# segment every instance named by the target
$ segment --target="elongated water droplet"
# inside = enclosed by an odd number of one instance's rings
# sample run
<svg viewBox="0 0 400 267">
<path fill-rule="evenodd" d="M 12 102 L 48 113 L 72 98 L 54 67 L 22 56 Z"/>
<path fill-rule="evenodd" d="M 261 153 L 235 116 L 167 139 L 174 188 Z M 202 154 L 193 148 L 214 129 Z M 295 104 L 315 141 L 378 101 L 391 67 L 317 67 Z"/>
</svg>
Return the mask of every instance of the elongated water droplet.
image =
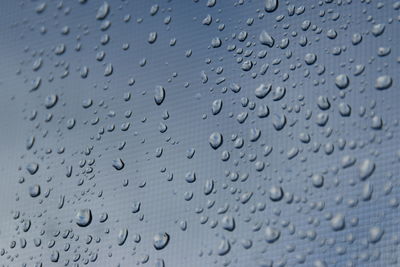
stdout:
<svg viewBox="0 0 400 267">
<path fill-rule="evenodd" d="M 375 169 L 375 164 L 372 160 L 368 159 L 362 160 L 359 166 L 359 176 L 361 180 L 365 180 L 369 177 L 371 176 Z"/>
<path fill-rule="evenodd" d="M 106 2 L 104 2 L 99 8 L 96 15 L 96 19 L 101 20 L 106 18 L 109 12 L 110 8 L 109 4 Z"/>
<path fill-rule="evenodd" d="M 219 256 L 223 256 L 227 254 L 230 250 L 231 246 L 229 241 L 225 239 L 224 239 L 222 240 L 221 240 L 217 249 L 217 253 Z"/>
<path fill-rule="evenodd" d="M 119 246 L 122 246 L 125 242 L 127 238 L 128 234 L 128 230 L 125 228 L 121 229 L 120 229 L 118 233 L 117 241 Z"/>
<path fill-rule="evenodd" d="M 165 98 L 165 91 L 164 87 L 157 85 L 159 86 L 156 86 L 154 98 L 155 102 L 157 105 L 161 105 L 163 102 Z"/>
</svg>

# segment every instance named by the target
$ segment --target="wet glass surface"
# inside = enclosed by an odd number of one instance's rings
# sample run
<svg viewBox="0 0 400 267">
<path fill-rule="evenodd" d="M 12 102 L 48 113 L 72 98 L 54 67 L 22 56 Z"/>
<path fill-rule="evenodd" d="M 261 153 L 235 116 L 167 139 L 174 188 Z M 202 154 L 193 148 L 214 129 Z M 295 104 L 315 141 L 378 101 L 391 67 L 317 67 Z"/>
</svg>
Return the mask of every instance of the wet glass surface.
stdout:
<svg viewBox="0 0 400 267">
<path fill-rule="evenodd" d="M 0 108 L 0 171 L 0 266 L 255 266 L 259 267 L 278 266 L 399 266 L 400 136 L 399 123 L 400 1 L 336 0 L 313 1 L 253 0 L 127 1 L 123 0 L 23 1 L 6 0 L 0 3 Z"/>
</svg>

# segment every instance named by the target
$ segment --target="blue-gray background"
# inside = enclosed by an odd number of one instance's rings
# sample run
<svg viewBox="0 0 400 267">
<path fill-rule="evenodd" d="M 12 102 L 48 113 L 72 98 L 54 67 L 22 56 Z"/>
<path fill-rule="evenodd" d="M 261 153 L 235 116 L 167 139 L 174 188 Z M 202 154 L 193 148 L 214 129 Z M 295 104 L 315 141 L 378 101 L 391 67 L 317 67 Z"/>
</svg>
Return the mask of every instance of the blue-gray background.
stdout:
<svg viewBox="0 0 400 267">
<path fill-rule="evenodd" d="M 393 1 L 279 1 L 279 8 L 271 13 L 264 12 L 265 1 L 218 1 L 210 8 L 205 1 L 108 1 L 111 10 L 106 18 L 112 24 L 106 31 L 100 30 L 103 20 L 96 20 L 96 14 L 103 1 L 88 0 L 85 4 L 78 1 L 47 1 L 43 12 L 35 11 L 44 1 L 2 1 L 0 8 L 0 122 L 1 176 L 0 199 L 0 264 L 7 266 L 31 266 L 40 261 L 44 266 L 83 265 L 113 266 L 154 265 L 154 259 L 162 258 L 167 266 L 223 266 L 268 266 L 269 260 L 276 266 L 323 266 L 323 262 L 328 266 L 399 266 L 399 180 L 399 84 L 399 4 Z M 377 166 L 369 181 L 374 189 L 371 201 L 360 200 L 364 182 L 358 179 L 358 163 L 370 158 Z M 283 100 L 273 102 L 271 94 L 259 100 L 253 92 L 262 82 L 287 87 Z M 318 113 L 317 98 L 322 95 L 329 98 L 331 105 L 327 126 L 321 127 L 314 122 Z M 287 192 L 296 196 L 290 205 L 284 200 L 273 203 L 268 196 L 269 188 L 279 184 Z M 75 215 L 80 208 L 91 208 L 94 220 L 86 229 L 75 225 Z M 168 246 L 158 251 L 153 248 L 153 235 L 164 231 L 170 235 Z M 342 231 L 332 231 L 329 214 L 345 214 L 346 226 Z M 281 229 L 281 235 L 274 244 L 266 243 L 264 229 L 268 224 Z M 393 78 L 392 86 L 385 90 L 375 90 L 375 80 L 384 74 Z M 216 151 L 210 147 L 208 139 L 213 131 L 223 134 L 223 144 Z M 237 223 L 233 232 L 221 228 L 221 219 L 226 214 L 232 215 Z M 348 75 L 351 84 L 341 91 L 335 85 L 335 77 L 343 72 Z M 383 229 L 384 234 L 378 243 L 367 242 L 371 226 Z M 154 103 L 154 88 L 162 84 L 167 94 L 160 107 Z M 275 130 L 272 123 L 274 114 L 286 114 L 287 122 L 283 130 Z M 260 45 L 259 36 L 263 29 L 275 38 L 275 47 Z M 322 188 L 313 188 L 310 175 L 321 172 L 326 179 Z M 337 109 L 341 101 L 352 106 L 351 117 L 342 117 Z M 223 239 L 229 240 L 231 248 L 225 256 L 218 256 L 218 246 Z M 348 154 L 358 160 L 351 168 L 341 168 L 341 159 Z M 59 95 L 57 104 L 51 110 L 45 107 L 45 97 L 53 94 Z M 128 228 L 128 239 L 122 247 L 117 244 L 118 231 Z M 371 32 L 373 24 L 385 23 L 385 32 L 376 38 Z M 217 99 L 224 101 L 221 112 L 214 116 L 211 111 L 212 102 Z M 257 118 L 257 107 L 268 104 L 270 115 L 266 118 Z M 371 129 L 372 118 L 375 114 L 383 119 L 383 129 Z M 205 196 L 203 187 L 208 179 L 214 179 L 214 193 Z M 29 187 L 35 184 L 41 185 L 41 195 L 33 199 L 29 194 Z M 244 147 L 235 149 L 231 136 L 236 134 L 244 139 Z M 250 128 L 260 129 L 261 136 L 255 143 L 249 140 Z M 312 65 L 305 64 L 304 55 L 315 52 L 318 61 Z M 31 162 L 39 163 L 39 171 L 31 176 L 25 168 Z M 111 164 L 118 157 L 126 163 L 124 169 L 118 172 Z M 243 71 L 240 58 L 254 62 L 251 71 Z M 298 135 L 306 131 L 311 137 L 310 144 L 300 143 Z M 187 184 L 184 176 L 191 171 L 196 173 L 196 182 Z M 50 255 L 55 249 L 61 253 L 58 263 L 50 262 Z M 360 44 L 352 45 L 353 33 L 359 33 L 364 37 Z M 241 103 L 246 97 L 257 105 L 254 111 Z M 244 192 L 254 192 L 247 204 L 239 201 Z M 26 150 L 26 139 L 35 135 L 35 144 L 30 150 Z M 356 64 L 366 65 L 362 75 L 353 75 Z M 242 112 L 248 112 L 247 120 L 240 124 L 235 118 Z M 31 92 L 32 82 L 41 76 L 41 84 L 37 90 Z M 300 150 L 296 157 L 288 159 L 287 152 L 294 147 Z M 334 144 L 334 152 L 328 156 L 324 151 L 325 144 Z M 67 50 L 61 55 L 56 55 L 54 49 L 63 43 Z M 264 145 L 272 146 L 274 151 L 267 157 L 263 157 Z M 157 42 L 148 44 L 149 32 L 157 32 Z M 252 240 L 253 246 L 246 250 L 241 244 L 243 239 Z M 109 76 L 103 75 L 107 64 L 113 64 L 113 73 Z M 105 224 L 98 221 L 101 212 L 107 212 L 109 217 Z M 68 238 L 53 235 L 57 231 L 72 231 Z M 26 219 L 31 221 L 31 228 L 25 233 L 21 227 Z M 87 245 L 85 241 L 88 234 L 101 240 Z M 243 43 L 236 37 L 242 30 L 249 34 Z M 222 46 L 212 48 L 212 38 L 221 38 Z M 222 150 L 230 151 L 230 160 L 221 161 Z M 140 212 L 132 213 L 132 203 L 141 202 Z M 346 139 L 346 147 L 340 151 L 337 143 L 340 138 Z M 213 18 L 208 27 L 201 22 L 209 13 Z M 278 47 L 284 38 L 290 39 L 289 46 L 284 49 Z M 150 8 L 155 4 L 160 5 L 157 14 L 151 17 Z M 85 65 L 90 71 L 86 79 L 82 78 L 80 72 Z M 312 26 L 304 32 L 300 25 L 308 19 Z M 78 167 L 81 160 L 96 162 L 91 166 Z M 379 48 L 390 48 L 389 55 L 379 56 Z M 260 66 L 266 63 L 270 66 L 264 75 L 260 74 Z M 33 70 L 33 65 L 40 57 L 43 63 L 38 70 Z M 82 103 L 91 98 L 94 104 L 85 110 Z M 63 209 L 57 208 L 60 196 L 66 197 Z M 255 165 L 259 161 L 265 162 L 264 170 L 257 171 Z M 336 39 L 327 38 L 330 28 L 337 32 Z M 159 131 L 159 123 L 165 123 L 168 128 L 164 134 Z M 76 119 L 76 125 L 69 131 L 67 120 Z M 94 253 L 99 254 L 95 262 L 84 262 Z M 99 51 L 106 52 L 102 62 L 95 59 Z M 294 235 L 284 226 L 286 222 L 296 228 Z M 129 131 L 121 131 L 120 126 L 126 122 L 130 123 Z M 188 159 L 186 150 L 194 148 L 194 158 Z M 304 47 L 298 44 L 303 35 L 309 43 Z M 73 166 L 72 177 L 66 177 L 67 166 Z M 314 207 L 319 200 L 325 203 L 321 211 Z M 312 152 L 314 142 L 322 145 L 318 152 Z M 180 230 L 180 221 L 187 221 L 187 230 Z M 42 242 L 38 248 L 33 243 L 33 238 L 40 238 Z M 20 246 L 20 237 L 28 241 L 25 249 Z M 133 242 L 135 232 L 142 237 L 139 243 Z M 260 50 L 268 51 L 264 58 L 257 58 Z M 106 33 L 110 39 L 107 44 L 100 43 Z M 202 83 L 202 71 L 208 75 L 208 82 Z M 190 201 L 185 201 L 185 193 L 194 193 Z M 319 75 L 317 65 L 324 65 L 325 71 Z M 236 94 L 232 89 L 238 83 L 242 89 Z M 156 150 L 163 147 L 162 157 L 156 157 Z M 233 182 L 229 172 L 241 176 Z M 312 119 L 306 120 L 307 110 L 312 112 Z M 226 205 L 228 210 L 223 214 L 217 212 Z M 69 27 L 69 34 L 61 34 L 65 26 Z M 132 94 L 129 101 L 123 100 L 126 93 Z M 163 113 L 167 110 L 170 118 L 163 120 Z M 300 257 L 307 258 L 304 264 L 297 263 Z M 120 143 L 126 141 L 125 148 L 118 150 Z M 246 181 L 240 181 L 246 172 L 249 176 Z M 169 25 L 163 22 L 169 15 L 171 19 Z M 347 250 L 341 255 L 336 251 L 342 248 Z M 177 43 L 171 47 L 170 40 L 175 38 Z M 247 24 L 249 18 L 255 19 L 251 26 Z M 208 209 L 208 200 L 216 202 Z M 133 112 L 129 119 L 125 115 L 127 111 Z M 66 242 L 72 247 L 64 252 Z M 296 14 L 290 15 L 291 4 Z M 51 239 L 56 244 L 48 249 Z M 345 241 L 354 236 L 355 242 Z M 364 107 L 365 115 L 358 115 Z M 232 52 L 227 48 L 236 45 Z"/>
</svg>

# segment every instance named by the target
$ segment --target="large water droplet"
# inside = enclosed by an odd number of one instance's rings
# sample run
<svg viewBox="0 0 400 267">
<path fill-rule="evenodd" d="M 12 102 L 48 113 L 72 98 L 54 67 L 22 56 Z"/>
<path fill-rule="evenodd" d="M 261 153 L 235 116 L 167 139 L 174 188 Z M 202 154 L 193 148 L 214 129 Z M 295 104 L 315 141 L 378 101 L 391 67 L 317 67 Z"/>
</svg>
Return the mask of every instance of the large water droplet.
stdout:
<svg viewBox="0 0 400 267">
<path fill-rule="evenodd" d="M 275 41 L 274 41 L 273 37 L 268 34 L 264 29 L 260 34 L 259 39 L 260 43 L 269 47 L 272 47 L 273 46 Z"/>
<path fill-rule="evenodd" d="M 273 12 L 278 8 L 278 4 L 279 4 L 278 0 L 265 0 L 265 6 L 264 8 L 266 12 Z"/>
<path fill-rule="evenodd" d="M 379 90 L 382 90 L 390 88 L 392 84 L 392 79 L 391 77 L 387 75 L 382 75 L 384 76 L 379 76 L 376 80 L 375 84 L 375 88 Z"/>
<path fill-rule="evenodd" d="M 272 86 L 271 84 L 263 84 L 259 85 L 255 90 L 255 93 L 256 97 L 260 98 L 261 99 L 265 97 L 271 90 Z"/>
<path fill-rule="evenodd" d="M 109 12 L 110 8 L 109 4 L 106 2 L 104 2 L 99 8 L 96 15 L 96 19 L 101 20 L 106 18 Z"/>
<path fill-rule="evenodd" d="M 112 162 L 112 166 L 117 170 L 121 170 L 123 169 L 125 165 L 122 159 L 120 158 L 116 158 L 118 159 L 114 159 Z"/>
<path fill-rule="evenodd" d="M 90 209 L 86 208 L 84 209 L 80 209 L 76 215 L 76 224 L 81 227 L 85 227 L 89 225 L 91 223 L 92 219 L 92 214 Z"/>
<path fill-rule="evenodd" d="M 336 86 L 340 89 L 346 89 L 344 88 L 348 87 L 350 81 L 349 80 L 348 76 L 345 74 L 341 74 L 337 76 L 336 75 L 335 82 Z"/>
<path fill-rule="evenodd" d="M 155 249 L 160 250 L 166 247 L 170 239 L 168 234 L 164 232 L 165 233 L 160 233 L 156 234 L 153 238 L 153 245 Z"/>
</svg>

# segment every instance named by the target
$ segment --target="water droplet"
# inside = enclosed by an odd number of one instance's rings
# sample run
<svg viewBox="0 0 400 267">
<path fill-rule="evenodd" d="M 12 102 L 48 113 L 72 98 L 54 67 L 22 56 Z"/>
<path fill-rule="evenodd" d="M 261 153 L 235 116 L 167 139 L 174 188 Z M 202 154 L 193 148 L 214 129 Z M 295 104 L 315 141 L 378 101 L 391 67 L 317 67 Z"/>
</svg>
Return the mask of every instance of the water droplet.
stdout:
<svg viewBox="0 0 400 267">
<path fill-rule="evenodd" d="M 37 164 L 38 163 L 32 162 L 28 164 L 26 168 L 29 173 L 29 174 L 33 175 L 38 171 L 39 167 L 39 165 Z"/>
<path fill-rule="evenodd" d="M 350 81 L 349 80 L 348 76 L 345 74 L 341 74 L 337 76 L 336 75 L 335 82 L 336 86 L 340 89 L 346 89 L 344 88 L 348 87 Z"/>
<path fill-rule="evenodd" d="M 192 183 L 196 181 L 196 176 L 195 172 L 188 172 L 187 174 L 186 172 L 185 179 L 188 183 Z"/>
<path fill-rule="evenodd" d="M 284 196 L 283 189 L 279 186 L 271 186 L 270 190 L 269 191 L 269 196 L 272 201 L 280 201 L 283 197 Z"/>
<path fill-rule="evenodd" d="M 46 108 L 49 109 L 55 106 L 57 102 L 58 98 L 58 96 L 54 94 L 50 95 L 45 98 L 45 103 L 44 103 Z"/>
<path fill-rule="evenodd" d="M 273 12 L 277 9 L 279 4 L 278 0 L 265 0 L 265 6 L 264 8 L 266 12 Z"/>
<path fill-rule="evenodd" d="M 378 130 L 382 128 L 383 126 L 383 122 L 381 117 L 377 115 L 376 115 L 372 117 L 371 124 L 371 128 Z"/>
<path fill-rule="evenodd" d="M 260 85 L 255 89 L 255 93 L 256 97 L 260 98 L 261 99 L 265 97 L 271 90 L 272 89 L 272 85 L 270 84 L 262 84 Z"/>
<path fill-rule="evenodd" d="M 127 238 L 128 234 L 128 230 L 125 228 L 121 229 L 120 229 L 118 233 L 117 241 L 119 246 L 122 246 L 125 242 Z"/>
<path fill-rule="evenodd" d="M 356 158 L 349 155 L 344 155 L 346 156 L 343 156 L 341 160 L 341 164 L 342 168 L 346 168 L 350 167 L 354 165 L 356 161 Z"/>
<path fill-rule="evenodd" d="M 35 197 L 39 196 L 41 191 L 40 190 L 40 186 L 36 184 L 37 185 L 34 185 L 30 187 L 29 188 L 29 193 L 31 197 Z"/>
<path fill-rule="evenodd" d="M 217 253 L 219 256 L 223 256 L 227 254 L 230 250 L 231 246 L 229 241 L 225 239 L 222 239 L 219 244 L 218 248 L 217 249 Z"/>
<path fill-rule="evenodd" d="M 90 209 L 86 208 L 84 209 L 80 209 L 76 215 L 76 224 L 81 227 L 85 227 L 89 225 L 91 223 L 92 219 L 92 214 Z"/>
<path fill-rule="evenodd" d="M 209 143 L 212 148 L 215 149 L 219 148 L 222 144 L 223 143 L 223 139 L 222 135 L 218 132 L 215 132 L 211 134 L 209 138 Z"/>
<path fill-rule="evenodd" d="M 350 116 L 351 112 L 351 108 L 348 104 L 341 102 L 338 106 L 339 112 L 341 116 L 346 117 Z"/>
<path fill-rule="evenodd" d="M 52 262 L 58 262 L 59 258 L 59 252 L 57 250 L 53 250 L 50 256 L 51 263 Z"/>
<path fill-rule="evenodd" d="M 280 230 L 276 228 L 271 226 L 267 226 L 265 229 L 265 240 L 269 243 L 273 243 L 278 240 L 281 234 Z"/>
<path fill-rule="evenodd" d="M 228 231 L 233 231 L 235 227 L 235 221 L 233 217 L 228 215 L 226 215 L 222 218 L 221 222 L 222 228 Z"/>
<path fill-rule="evenodd" d="M 373 26 L 371 30 L 372 34 L 376 37 L 380 36 L 384 31 L 385 29 L 385 24 L 377 24 L 373 25 Z"/>
<path fill-rule="evenodd" d="M 150 11 L 150 15 L 152 16 L 156 15 L 159 9 L 159 5 L 157 4 L 155 4 L 151 6 Z"/>
<path fill-rule="evenodd" d="M 270 36 L 264 29 L 260 34 L 259 39 L 260 43 L 269 47 L 272 47 L 273 46 L 275 42 L 272 36 Z"/>
<path fill-rule="evenodd" d="M 203 20 L 202 23 L 204 25 L 210 25 L 212 21 L 212 19 L 211 15 L 208 14 Z"/>
<path fill-rule="evenodd" d="M 317 56 L 313 53 L 307 53 L 304 58 L 305 61 L 307 65 L 311 65 L 315 63 L 317 59 Z"/>
<path fill-rule="evenodd" d="M 368 159 L 364 159 L 366 160 L 362 160 L 359 166 L 359 176 L 361 180 L 365 180 L 372 175 L 375 170 L 375 164 L 372 160 Z"/>
<path fill-rule="evenodd" d="M 166 247 L 170 239 L 168 234 L 164 232 L 165 233 L 160 233 L 156 234 L 153 238 L 153 245 L 156 250 L 160 250 Z"/>
<path fill-rule="evenodd" d="M 118 171 L 123 169 L 125 165 L 121 158 L 116 158 L 118 159 L 114 159 L 112 163 L 112 165 L 117 171 L 118 169 Z"/>
<path fill-rule="evenodd" d="M 278 101 L 282 99 L 285 96 L 286 92 L 286 88 L 281 86 L 277 86 L 272 92 L 272 98 L 274 101 Z"/>
<path fill-rule="evenodd" d="M 211 193 L 214 187 L 214 181 L 212 179 L 208 179 L 207 181 L 206 179 L 206 182 L 204 186 L 204 194 L 207 195 Z"/>
<path fill-rule="evenodd" d="M 269 109 L 267 105 L 260 105 L 258 108 L 257 112 L 257 116 L 260 118 L 264 118 L 268 116 L 269 114 Z"/>
<path fill-rule="evenodd" d="M 319 96 L 317 99 L 317 103 L 318 107 L 322 110 L 326 110 L 330 108 L 330 103 L 328 98 L 324 96 Z"/>
<path fill-rule="evenodd" d="M 217 0 L 208 0 L 206 5 L 208 6 L 206 7 L 214 7 L 216 4 Z"/>
<path fill-rule="evenodd" d="M 109 4 L 106 2 L 104 2 L 99 8 L 96 15 L 96 19 L 101 20 L 106 18 L 109 12 L 110 8 Z"/>
<path fill-rule="evenodd" d="M 163 259 L 156 259 L 154 263 L 154 267 L 165 267 L 165 264 Z"/>
<path fill-rule="evenodd" d="M 382 228 L 378 226 L 374 226 L 369 229 L 369 236 L 368 238 L 369 242 L 374 243 L 376 243 L 380 241 L 384 233 L 384 230 Z"/>
<path fill-rule="evenodd" d="M 157 32 L 151 32 L 149 33 L 148 42 L 151 44 L 155 43 L 155 42 L 157 39 Z"/>
<path fill-rule="evenodd" d="M 141 203 L 140 201 L 135 201 L 134 203 L 133 201 L 132 208 L 132 213 L 136 213 L 140 211 Z"/>
<path fill-rule="evenodd" d="M 311 178 L 312 178 L 312 184 L 316 187 L 318 188 L 323 186 L 324 182 L 324 177 L 322 175 L 318 174 L 313 174 Z"/>
<path fill-rule="evenodd" d="M 161 105 L 163 102 L 165 98 L 165 91 L 164 87 L 157 85 L 159 86 L 156 86 L 154 98 L 155 102 L 157 105 Z"/>
<path fill-rule="evenodd" d="M 113 72 L 113 67 L 111 63 L 110 63 L 108 64 L 107 64 L 105 69 L 104 72 L 104 76 L 110 76 Z"/>
<path fill-rule="evenodd" d="M 334 215 L 331 220 L 331 226 L 334 231 L 339 231 L 344 229 L 345 227 L 345 216 L 341 213 L 337 213 L 339 214 Z"/>
<path fill-rule="evenodd" d="M 384 90 L 390 88 L 392 85 L 392 79 L 391 77 L 387 75 L 382 75 L 384 76 L 379 76 L 376 80 L 375 84 L 375 88 L 379 90 Z"/>
<path fill-rule="evenodd" d="M 221 111 L 223 103 L 221 99 L 216 99 L 218 100 L 214 100 L 212 104 L 212 111 L 213 115 L 216 115 Z"/>
<path fill-rule="evenodd" d="M 362 200 L 367 201 L 371 199 L 373 191 L 373 185 L 371 183 L 367 182 L 366 182 L 363 187 L 362 192 Z"/>
<path fill-rule="evenodd" d="M 101 213 L 99 218 L 99 222 L 104 223 L 108 218 L 108 214 L 106 212 L 102 212 L 104 213 Z"/>
<path fill-rule="evenodd" d="M 218 37 L 216 37 L 212 39 L 211 44 L 213 48 L 217 48 L 221 46 L 222 44 L 222 42 L 220 38 Z"/>
<path fill-rule="evenodd" d="M 286 116 L 284 114 L 278 115 L 280 114 L 274 114 L 272 120 L 273 125 L 276 130 L 279 131 L 283 129 L 286 124 Z"/>
</svg>

